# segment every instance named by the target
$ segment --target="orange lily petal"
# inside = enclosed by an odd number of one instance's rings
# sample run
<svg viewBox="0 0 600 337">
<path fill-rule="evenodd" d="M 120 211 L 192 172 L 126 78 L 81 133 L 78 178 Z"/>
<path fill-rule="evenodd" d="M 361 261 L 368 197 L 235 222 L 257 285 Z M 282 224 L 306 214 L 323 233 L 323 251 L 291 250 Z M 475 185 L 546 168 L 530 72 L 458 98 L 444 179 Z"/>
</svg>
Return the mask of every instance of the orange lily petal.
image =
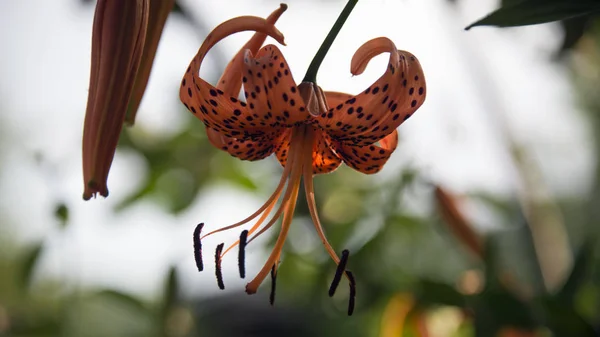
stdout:
<svg viewBox="0 0 600 337">
<path fill-rule="evenodd" d="M 257 141 L 249 139 L 244 140 L 240 140 L 233 137 L 228 137 L 212 129 L 207 127 L 206 130 L 209 141 L 216 147 L 220 149 L 228 152 L 233 156 L 243 160 L 260 160 L 270 155 L 273 150 L 273 139 L 279 137 L 280 132 L 276 132 L 269 134 Z M 243 60 L 246 50 L 257 53 L 266 39 L 266 34 L 257 32 L 252 37 L 238 52 L 226 67 L 224 72 L 217 84 L 216 88 L 221 90 L 227 95 L 235 97 L 239 94 L 242 84 Z M 283 4 L 266 18 L 266 22 L 273 24 L 277 21 L 283 12 L 287 9 L 287 5 Z"/>
<path fill-rule="evenodd" d="M 262 18 L 247 16 L 232 19 L 221 24 L 209 34 L 189 66 L 183 79 L 180 90 L 180 98 L 186 107 L 208 127 L 227 137 L 233 137 L 239 139 L 245 139 L 250 138 L 257 139 L 271 132 L 273 130 L 253 123 L 254 113 L 244 102 L 237 101 L 238 99 L 213 86 L 199 77 L 200 66 L 207 53 L 217 42 L 234 33 L 242 31 L 251 30 L 262 32 L 267 34 L 283 44 L 283 35 L 271 24 Z"/>
<path fill-rule="evenodd" d="M 312 170 L 313 174 L 329 173 L 338 168 L 342 161 L 335 151 L 332 148 L 332 140 L 324 133 L 313 128 L 314 136 L 315 137 L 313 145 L 312 156 Z M 277 142 L 277 148 L 275 149 L 275 153 L 281 165 L 285 167 L 290 147 L 291 129 L 287 129 Z"/>
<path fill-rule="evenodd" d="M 263 33 L 257 32 L 252 37 L 238 52 L 226 67 L 223 74 L 217 83 L 217 88 L 234 97 L 239 94 L 242 84 L 243 61 L 246 50 L 250 50 L 254 54 L 256 54 L 262 46 L 266 39 L 267 35 Z M 274 25 L 282 14 L 287 10 L 287 4 L 280 4 L 280 7 L 274 11 L 267 17 L 266 21 L 270 24 Z"/>
<path fill-rule="evenodd" d="M 92 52 L 90 85 L 84 125 L 82 151 L 84 187 L 83 199 L 87 200 L 99 193 L 103 196 L 109 196 L 106 182 L 124 120 L 127 107 L 141 60 L 147 26 L 149 5 L 148 0 L 122 1 L 99 0 L 95 10 L 92 38 Z"/>
<path fill-rule="evenodd" d="M 251 52 L 247 50 L 244 60 L 243 85 L 248 106 L 252 112 L 252 116 L 245 117 L 251 126 L 253 123 L 263 126 L 276 127 L 280 126 L 291 127 L 296 124 L 307 120 L 310 116 L 307 112 L 302 98 L 290 71 L 287 63 L 279 49 L 273 45 L 267 45 L 260 50 L 254 59 Z"/>
<path fill-rule="evenodd" d="M 389 62 L 386 72 L 371 86 L 361 93 L 335 105 L 330 102 L 330 110 L 326 113 L 321 114 L 317 120 L 319 125 L 335 139 L 347 144 L 363 146 L 372 144 L 392 133 L 402 122 L 408 118 L 420 107 L 424 100 L 426 90 L 424 76 L 418 60 L 410 53 L 403 51 L 398 51 L 391 40 L 382 37 L 368 41 L 359 48 L 352 59 L 351 72 L 355 75 L 361 74 L 370 60 L 374 57 L 384 52 L 390 52 Z M 339 93 L 330 93 L 338 99 L 342 97 Z"/>
<path fill-rule="evenodd" d="M 225 137 L 213 129 L 207 128 L 207 136 L 212 145 L 222 150 L 227 152 L 233 156 L 242 160 L 246 160 L 253 161 L 263 159 L 267 157 L 273 153 L 275 141 L 280 136 L 281 131 L 277 131 L 266 135 L 256 140 L 250 139 L 242 140 L 231 137 Z"/>
<path fill-rule="evenodd" d="M 342 161 L 339 156 L 332 148 L 332 141 L 328 135 L 324 133 L 320 132 L 316 132 L 315 141 L 313 148 L 312 158 L 313 158 L 312 166 L 313 168 L 313 174 L 319 174 L 328 173 L 332 172 L 338 168 Z"/>
<path fill-rule="evenodd" d="M 283 167 L 287 166 L 286 165 L 290 150 L 292 130 L 291 128 L 284 130 L 278 142 L 277 141 L 277 146 L 274 152 L 275 152 L 277 158 Z"/>
<path fill-rule="evenodd" d="M 373 174 L 379 172 L 383 167 L 397 146 L 398 142 L 398 137 L 397 130 L 394 129 L 391 133 L 380 141 L 380 147 L 374 144 L 362 146 L 352 145 L 342 142 L 338 142 L 336 150 L 340 158 L 350 167 L 362 173 L 369 174 Z"/>
</svg>

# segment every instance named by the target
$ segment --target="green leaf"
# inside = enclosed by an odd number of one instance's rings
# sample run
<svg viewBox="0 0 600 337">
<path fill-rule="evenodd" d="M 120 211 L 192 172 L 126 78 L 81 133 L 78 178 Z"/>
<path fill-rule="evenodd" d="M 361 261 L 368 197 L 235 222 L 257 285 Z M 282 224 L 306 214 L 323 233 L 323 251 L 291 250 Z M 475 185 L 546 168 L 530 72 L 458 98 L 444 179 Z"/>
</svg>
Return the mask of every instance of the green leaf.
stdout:
<svg viewBox="0 0 600 337">
<path fill-rule="evenodd" d="M 474 320 L 475 336 L 479 337 L 496 336 L 497 332 L 504 327 L 508 326 L 526 330 L 532 330 L 539 326 L 532 309 L 529 303 L 523 301 L 505 288 L 499 286 L 493 289 L 487 289 L 469 300 L 475 314 Z"/>
<path fill-rule="evenodd" d="M 542 304 L 545 310 L 548 327 L 552 330 L 555 336 L 570 336 L 588 337 L 597 336 L 592 326 L 578 313 L 571 307 L 566 306 L 562 303 L 551 298 L 542 299 Z"/>
<path fill-rule="evenodd" d="M 30 286 L 34 270 L 40 255 L 43 248 L 43 246 L 41 243 L 36 245 L 25 254 L 22 265 L 20 281 L 21 281 L 22 289 L 26 289 Z"/>
<path fill-rule="evenodd" d="M 512 1 L 495 11 L 465 28 L 467 30 L 476 26 L 490 26 L 507 27 L 531 25 L 567 19 L 592 13 L 596 13 L 600 11 L 600 1 L 596 0 L 523 0 L 521 1 Z"/>
<path fill-rule="evenodd" d="M 446 305 L 464 308 L 466 307 L 466 301 L 464 296 L 451 286 L 446 284 L 427 280 L 423 280 L 418 283 L 417 295 L 419 303 L 437 305 Z"/>
<path fill-rule="evenodd" d="M 556 295 L 559 300 L 568 305 L 572 306 L 576 295 L 581 286 L 589 279 L 591 264 L 593 256 L 593 244 L 588 240 L 580 249 L 575 258 L 573 268 L 567 280 L 561 289 Z"/>
<path fill-rule="evenodd" d="M 178 291 L 179 285 L 179 280 L 176 267 L 172 266 L 169 270 L 166 280 L 165 288 L 164 292 L 163 309 L 163 314 L 167 315 L 169 311 L 177 301 L 179 290 Z"/>
<path fill-rule="evenodd" d="M 147 307 L 143 302 L 136 298 L 132 296 L 118 291 L 112 290 L 106 289 L 108 290 L 102 290 L 96 293 L 96 296 L 121 304 L 140 312 L 147 312 Z"/>
</svg>

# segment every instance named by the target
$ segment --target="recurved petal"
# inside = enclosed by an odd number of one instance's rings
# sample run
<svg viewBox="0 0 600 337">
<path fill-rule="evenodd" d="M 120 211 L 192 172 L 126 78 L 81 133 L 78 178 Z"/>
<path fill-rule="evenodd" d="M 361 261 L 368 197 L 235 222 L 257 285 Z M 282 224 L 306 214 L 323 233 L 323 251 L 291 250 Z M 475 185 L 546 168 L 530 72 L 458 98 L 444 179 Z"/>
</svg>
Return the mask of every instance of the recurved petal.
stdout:
<svg viewBox="0 0 600 337">
<path fill-rule="evenodd" d="M 238 52 L 228 64 L 223 74 L 217 83 L 217 87 L 230 95 L 235 97 L 239 94 L 242 84 L 243 61 L 246 50 L 250 50 L 254 54 L 256 54 L 262 46 L 266 39 L 267 35 L 258 31 L 252 37 Z M 271 13 L 266 20 L 269 23 L 274 25 L 282 14 L 287 10 L 287 4 L 280 4 L 280 7 Z"/>
<path fill-rule="evenodd" d="M 327 135 L 319 130 L 314 130 L 315 138 L 313 141 L 312 158 L 312 162 L 313 174 L 329 173 L 338 168 L 342 161 L 335 151 L 333 149 L 334 143 Z M 284 131 L 276 141 L 277 147 L 276 145 L 275 152 L 277 157 L 282 166 L 285 167 L 289 153 L 291 136 L 291 129 L 284 129 Z"/>
<path fill-rule="evenodd" d="M 246 121 L 255 123 L 262 126 L 275 127 L 281 126 L 286 127 L 291 127 L 297 123 L 306 121 L 310 116 L 306 109 L 302 98 L 290 71 L 287 63 L 280 50 L 275 45 L 267 45 L 261 49 L 255 57 L 247 49 L 244 60 L 244 70 L 242 79 L 245 95 L 249 108 L 252 112 L 252 119 L 248 117 Z"/>
<path fill-rule="evenodd" d="M 336 152 L 332 149 L 333 142 L 328 135 L 322 132 L 316 132 L 316 137 L 315 137 L 312 156 L 313 160 L 313 174 L 319 174 L 328 173 L 332 172 L 338 168 L 342 161 Z"/>
<path fill-rule="evenodd" d="M 290 149 L 292 129 L 284 129 L 280 137 L 277 141 L 275 151 L 276 156 L 281 165 L 285 167 L 289 153 Z"/>
<path fill-rule="evenodd" d="M 338 142 L 336 149 L 338 156 L 350 167 L 360 172 L 367 174 L 373 174 L 380 171 L 388 160 L 393 152 L 396 148 L 398 143 L 398 137 L 397 130 L 393 129 L 392 133 L 380 140 L 380 146 L 374 144 L 362 146 L 352 145 L 342 142 Z"/>
<path fill-rule="evenodd" d="M 240 139 L 254 139 L 259 138 L 273 131 L 270 127 L 265 126 L 255 121 L 257 112 L 245 103 L 204 81 L 199 75 L 201 63 L 209 50 L 218 42 L 224 38 L 234 33 L 248 30 L 252 30 L 265 33 L 283 44 L 283 35 L 271 24 L 262 18 L 247 16 L 232 19 L 221 24 L 209 34 L 192 61 L 185 74 L 180 87 L 180 98 L 186 107 L 208 127 L 220 133 L 225 136 Z"/>
<path fill-rule="evenodd" d="M 146 89 L 153 63 L 165 23 L 173 7 L 175 0 L 149 0 L 149 12 L 147 30 L 142 57 L 141 63 L 136 77 L 132 95 L 130 99 L 125 119 L 125 123 L 133 126 L 136 114 Z"/>
<path fill-rule="evenodd" d="M 337 93 L 330 93 L 327 97 L 330 109 L 327 113 L 322 114 L 318 120 L 319 125 L 324 129 L 335 139 L 347 144 L 364 146 L 374 143 L 393 132 L 402 122 L 408 118 L 420 107 L 424 100 L 426 89 L 424 76 L 419 62 L 410 52 L 398 51 L 391 40 L 382 37 L 368 41 L 359 48 L 352 59 L 351 70 L 353 74 L 357 75 L 362 73 L 371 59 L 384 52 L 390 52 L 388 65 L 385 73 L 372 85 L 360 94 L 342 101 L 343 94 Z"/>
<path fill-rule="evenodd" d="M 263 159 L 272 154 L 275 148 L 276 140 L 280 138 L 281 131 L 278 130 L 274 132 L 264 135 L 264 136 L 254 140 L 250 139 L 246 140 L 242 140 L 230 137 L 227 137 L 216 131 L 206 127 L 207 136 L 212 145 L 226 152 L 239 159 L 253 161 Z"/>
<path fill-rule="evenodd" d="M 149 5 L 148 0 L 121 1 L 117 0 L 99 0 L 95 11 L 92 35 L 92 40 L 90 85 L 84 124 L 82 151 L 83 165 L 84 191 L 83 198 L 87 200 L 99 192 L 103 197 L 108 195 L 106 182 L 124 120 L 127 107 L 141 60 L 147 26 Z"/>
</svg>

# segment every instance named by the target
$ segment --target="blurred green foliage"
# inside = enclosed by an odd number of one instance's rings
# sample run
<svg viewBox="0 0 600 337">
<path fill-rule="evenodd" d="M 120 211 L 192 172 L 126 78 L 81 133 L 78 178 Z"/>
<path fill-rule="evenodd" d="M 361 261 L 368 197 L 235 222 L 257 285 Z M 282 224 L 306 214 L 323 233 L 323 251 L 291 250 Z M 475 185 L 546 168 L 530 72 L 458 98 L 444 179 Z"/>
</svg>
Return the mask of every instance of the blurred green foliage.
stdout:
<svg viewBox="0 0 600 337">
<path fill-rule="evenodd" d="M 473 255 L 453 233 L 447 220 L 441 217 L 432 194 L 431 184 L 415 168 L 407 167 L 390 181 L 380 182 L 343 167 L 334 174 L 315 177 L 317 201 L 332 246 L 350 248 L 349 267 L 357 278 L 358 286 L 357 308 L 352 318 L 344 316 L 348 293 L 342 285 L 332 300 L 326 291 L 336 269 L 321 249 L 305 250 L 306 241 L 296 237 L 293 232 L 302 224 L 311 225 L 306 204 L 299 202 L 295 222 L 279 272 L 276 308 L 269 308 L 265 288 L 250 300 L 230 295 L 207 299 L 186 298 L 181 290 L 177 269 L 172 267 L 166 275 L 163 296 L 150 300 L 137 298 L 111 289 L 83 290 L 63 285 L 60 280 L 38 280 L 32 288 L 37 263 L 44 252 L 43 242 L 27 248 L 11 247 L 7 237 L 0 237 L 3 249 L 0 255 L 0 336 L 382 336 L 422 336 L 423 318 L 428 322 L 439 316 L 455 325 L 448 336 L 598 336 L 600 332 L 600 260 L 597 249 L 600 193 L 600 180 L 596 179 L 591 195 L 574 200 L 558 200 L 568 234 L 575 248 L 573 268 L 562 286 L 550 291 L 544 281 L 529 224 L 517 198 L 503 199 L 479 193 L 468 196 L 480 201 L 497 215 L 499 230 L 486 234 L 483 260 Z M 148 198 L 157 199 L 171 214 L 183 211 L 209 186 L 225 181 L 243 189 L 265 193 L 261 187 L 270 177 L 248 174 L 251 165 L 233 159 L 209 145 L 200 123 L 190 117 L 180 132 L 159 141 L 137 129 L 125 130 L 119 146 L 142 156 L 148 173 L 140 188 L 118 205 L 117 211 Z M 525 0 L 504 2 L 500 9 L 472 25 L 516 26 L 564 19 L 562 26 L 566 34 L 560 52 L 574 49 L 582 37 L 589 41 L 585 49 L 578 50 L 596 70 L 600 69 L 600 26 L 590 14 L 598 11 L 599 1 Z M 596 138 L 596 150 L 600 152 L 600 82 L 598 78 L 580 77 L 573 67 L 574 83 L 589 111 Z M 406 201 L 416 197 L 432 200 L 425 214 L 411 212 Z M 69 206 L 57 200 L 54 215 L 63 228 L 69 221 Z M 177 5 L 177 12 L 194 21 L 183 6 Z M 193 26 L 202 26 L 196 19 Z"/>
</svg>

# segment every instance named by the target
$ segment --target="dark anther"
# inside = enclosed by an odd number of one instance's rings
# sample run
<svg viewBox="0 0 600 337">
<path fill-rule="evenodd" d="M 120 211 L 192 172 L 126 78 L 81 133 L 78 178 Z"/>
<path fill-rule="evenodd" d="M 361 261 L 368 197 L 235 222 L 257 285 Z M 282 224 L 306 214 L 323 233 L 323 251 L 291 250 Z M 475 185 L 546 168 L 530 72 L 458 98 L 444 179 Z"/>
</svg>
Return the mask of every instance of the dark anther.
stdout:
<svg viewBox="0 0 600 337">
<path fill-rule="evenodd" d="M 248 230 L 245 230 L 240 234 L 239 245 L 238 261 L 239 273 L 241 278 L 245 278 L 245 248 L 247 244 L 247 242 Z"/>
<path fill-rule="evenodd" d="M 194 231 L 193 236 L 193 240 L 194 254 L 195 260 L 198 270 L 199 271 L 203 271 L 204 267 L 202 257 L 202 247 L 200 238 L 202 227 L 203 229 L 204 223 L 199 223 L 201 224 L 198 224 Z"/>
<path fill-rule="evenodd" d="M 348 316 L 351 316 L 353 313 L 355 305 L 356 291 L 356 285 L 355 280 L 353 275 L 351 271 L 346 271 L 346 274 L 349 280 L 349 285 L 350 291 L 348 309 Z"/>
<path fill-rule="evenodd" d="M 276 284 L 276 277 L 277 275 L 276 266 L 275 263 L 272 267 L 271 272 L 271 290 L 270 294 L 269 301 L 271 305 L 274 305 L 275 296 Z"/>
<path fill-rule="evenodd" d="M 224 243 L 220 243 L 216 248 L 215 255 L 215 272 L 219 288 L 222 290 L 225 288 L 224 286 L 221 267 L 221 255 L 224 245 Z"/>
<path fill-rule="evenodd" d="M 346 265 L 348 260 L 349 252 L 348 250 L 344 250 L 343 249 L 341 258 L 336 270 L 335 275 L 329 289 L 329 296 L 331 297 L 334 295 L 337 288 L 340 282 L 342 276 L 345 270 Z"/>
</svg>

